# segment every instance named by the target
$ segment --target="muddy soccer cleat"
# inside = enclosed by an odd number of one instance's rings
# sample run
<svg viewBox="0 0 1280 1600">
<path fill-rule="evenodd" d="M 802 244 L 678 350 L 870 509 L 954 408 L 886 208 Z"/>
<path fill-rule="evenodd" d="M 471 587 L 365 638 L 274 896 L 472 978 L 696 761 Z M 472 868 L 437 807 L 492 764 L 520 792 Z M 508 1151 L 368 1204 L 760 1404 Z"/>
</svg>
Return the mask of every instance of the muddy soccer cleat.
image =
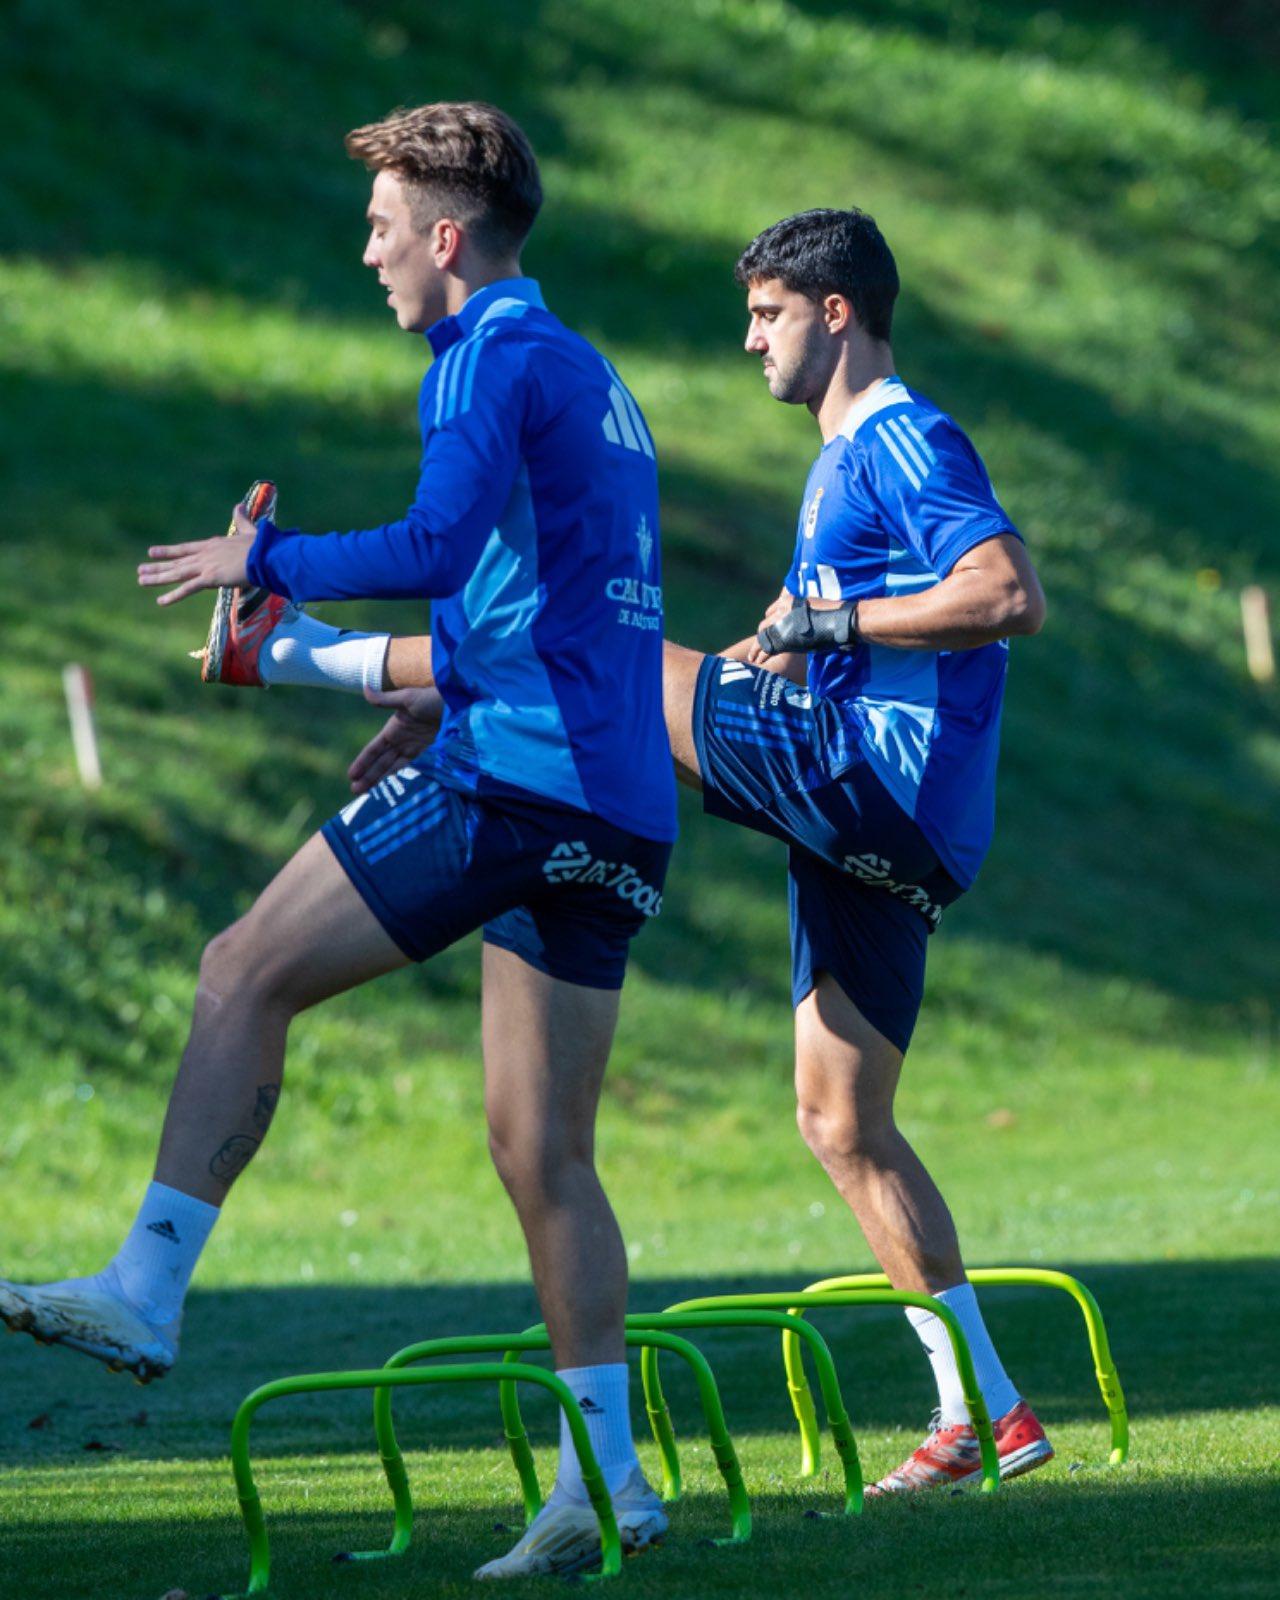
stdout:
<svg viewBox="0 0 1280 1600">
<path fill-rule="evenodd" d="M 258 586 L 219 588 L 204 651 L 192 653 L 202 661 L 201 681 L 242 686 L 265 686 L 258 669 L 260 651 L 269 634 L 287 615 L 297 613 L 291 602 Z M 244 501 L 247 514 L 255 524 L 264 517 L 274 517 L 277 501 L 276 485 L 268 481 L 256 481 L 251 487 Z M 234 519 L 227 534 L 235 532 Z"/>
<path fill-rule="evenodd" d="M 970 1423 L 942 1426 L 937 1412 L 927 1439 L 900 1467 L 866 1490 L 869 1496 L 917 1491 L 943 1487 L 964 1487 L 981 1479 L 980 1451 L 977 1437 Z M 1010 1411 L 992 1423 L 1001 1479 L 1011 1478 L 1035 1469 L 1050 1460 L 1054 1453 L 1042 1427 L 1025 1401 L 1021 1399 Z"/>
<path fill-rule="evenodd" d="M 0 1279 L 0 1318 L 11 1331 L 29 1333 L 38 1343 L 63 1345 L 100 1361 L 114 1371 L 129 1370 L 141 1384 L 164 1376 L 176 1360 L 178 1324 L 172 1326 L 172 1340 L 145 1320 L 121 1295 L 110 1291 L 110 1269 L 96 1277 L 41 1285 L 21 1285 Z"/>
<path fill-rule="evenodd" d="M 597 1517 L 588 1499 L 571 1497 L 557 1486 L 535 1519 L 509 1553 L 478 1568 L 473 1576 L 483 1580 L 548 1575 L 569 1575 L 597 1566 L 602 1552 Z M 623 1554 L 633 1554 L 658 1541 L 669 1525 L 662 1503 L 637 1466 L 612 1500 Z"/>
</svg>

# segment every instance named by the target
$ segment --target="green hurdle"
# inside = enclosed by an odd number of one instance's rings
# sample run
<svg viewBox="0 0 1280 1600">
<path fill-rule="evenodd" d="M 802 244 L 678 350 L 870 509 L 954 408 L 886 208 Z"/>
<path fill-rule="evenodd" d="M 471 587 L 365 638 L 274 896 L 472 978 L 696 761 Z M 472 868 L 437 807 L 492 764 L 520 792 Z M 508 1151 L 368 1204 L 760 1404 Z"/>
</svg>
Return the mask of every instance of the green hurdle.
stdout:
<svg viewBox="0 0 1280 1600">
<path fill-rule="evenodd" d="M 736 1452 L 726 1426 L 716 1383 L 710 1366 L 694 1345 L 661 1328 L 631 1329 L 629 1319 L 625 1342 L 631 1347 L 658 1346 L 682 1357 L 690 1366 L 698 1386 L 713 1453 L 727 1489 L 732 1517 L 731 1534 L 718 1544 L 744 1543 L 751 1535 L 751 1511 Z M 363 1561 L 404 1554 L 412 1537 L 413 1505 L 407 1474 L 394 1427 L 390 1386 L 377 1389 L 374 1400 L 374 1417 L 380 1455 L 394 1502 L 394 1525 L 391 1543 L 383 1550 L 344 1553 L 339 1559 Z M 500 1398 L 507 1440 L 521 1485 L 527 1525 L 543 1506 L 532 1452 L 519 1408 L 515 1383 L 501 1383 Z M 543 1324 L 519 1334 L 487 1336 L 466 1341 L 468 1350 L 500 1350 L 506 1352 L 505 1365 L 510 1366 L 522 1352 L 548 1350 L 551 1342 Z M 459 1340 L 435 1339 L 413 1343 L 389 1357 L 383 1371 L 398 1371 L 438 1355 L 454 1353 Z M 663 1458 L 664 1483 L 673 1469 L 678 1483 L 679 1469 L 673 1436 L 657 1439 Z"/>
<path fill-rule="evenodd" d="M 796 1292 L 723 1295 L 684 1301 L 671 1310 L 788 1310 L 800 1320 L 805 1309 L 821 1307 L 843 1307 L 885 1304 L 920 1307 L 937 1315 L 952 1343 L 965 1402 L 979 1445 L 983 1492 L 996 1492 L 1000 1483 L 998 1460 L 991 1422 L 978 1385 L 967 1341 L 953 1312 L 932 1296 L 887 1288 L 869 1287 L 862 1289 L 807 1290 Z M 798 1339 L 794 1346 L 794 1367 L 788 1367 L 788 1380 L 802 1437 L 802 1474 L 816 1473 L 820 1462 L 820 1443 L 814 1406 L 803 1371 Z"/>
<path fill-rule="evenodd" d="M 1059 1270 L 1025 1267 L 976 1268 L 966 1274 L 974 1285 L 1047 1287 L 1067 1293 L 1077 1304 L 1084 1319 L 1098 1387 L 1110 1418 L 1111 1432 L 1110 1465 L 1122 1464 L 1129 1456 L 1129 1423 L 1123 1391 L 1111 1353 L 1104 1320 L 1097 1301 L 1089 1289 L 1077 1279 Z M 783 1332 L 783 1353 L 788 1385 L 804 1439 L 805 1433 L 804 1401 L 812 1408 L 799 1345 L 793 1331 Z M 886 1288 L 890 1280 L 883 1274 L 867 1273 L 822 1279 L 808 1286 L 807 1292 L 842 1290 L 862 1292 Z M 802 1446 L 802 1474 L 811 1471 L 807 1444 Z"/>
<path fill-rule="evenodd" d="M 753 1531 L 750 1504 L 711 1366 L 697 1348 L 672 1330 L 772 1327 L 780 1331 L 788 1388 L 801 1433 L 801 1474 L 814 1475 L 820 1465 L 820 1432 L 802 1355 L 806 1346 L 812 1356 L 831 1434 L 844 1472 L 844 1513 L 862 1510 L 863 1482 L 858 1451 L 829 1347 L 806 1317 L 813 1309 L 892 1305 L 918 1307 L 936 1314 L 952 1344 L 964 1398 L 979 1445 L 983 1491 L 994 1492 L 1001 1481 L 992 1425 L 979 1389 L 967 1341 L 953 1312 L 931 1295 L 893 1289 L 884 1275 L 867 1273 L 822 1279 L 799 1291 L 722 1295 L 684 1300 L 659 1313 L 626 1317 L 627 1347 L 639 1348 L 646 1409 L 662 1463 L 663 1499 L 675 1501 L 682 1493 L 682 1475 L 674 1431 L 660 1380 L 659 1361 L 662 1350 L 685 1359 L 695 1379 L 714 1458 L 727 1489 L 732 1529 L 717 1545 L 745 1544 Z M 544 1324 L 519 1333 L 438 1338 L 414 1343 L 395 1353 L 381 1369 L 308 1374 L 274 1380 L 253 1391 L 240 1405 L 232 1427 L 231 1458 L 237 1493 L 251 1552 L 247 1590 L 220 1600 L 245 1600 L 268 1589 L 270 1552 L 264 1513 L 252 1472 L 249 1449 L 250 1425 L 266 1402 L 296 1394 L 371 1388 L 378 1448 L 394 1504 L 393 1537 L 384 1550 L 348 1553 L 338 1559 L 364 1561 L 402 1554 L 410 1546 L 414 1511 L 408 1476 L 393 1424 L 393 1389 L 443 1383 L 498 1382 L 505 1434 L 521 1486 L 526 1522 L 532 1522 L 543 1503 L 516 1385 L 533 1382 L 552 1393 L 566 1416 L 601 1535 L 601 1578 L 620 1572 L 621 1548 L 616 1519 L 581 1415 L 567 1386 L 554 1373 L 519 1359 L 526 1352 L 547 1350 L 551 1344 Z M 1084 1318 L 1096 1379 L 1111 1422 L 1111 1464 L 1128 1459 L 1130 1424 L 1098 1301 L 1079 1280 L 1053 1268 L 977 1268 L 967 1274 L 975 1285 L 1051 1287 L 1072 1297 Z M 416 1364 L 440 1356 L 503 1352 L 503 1359 L 424 1368 Z"/>
<path fill-rule="evenodd" d="M 262 1506 L 253 1476 L 249 1452 L 250 1427 L 256 1412 L 269 1401 L 295 1394 L 370 1388 L 380 1395 L 395 1387 L 487 1381 L 503 1383 L 526 1382 L 537 1384 L 553 1393 L 565 1414 L 583 1470 L 583 1481 L 600 1526 L 602 1558 L 599 1577 L 616 1576 L 621 1569 L 621 1548 L 615 1516 L 581 1416 L 569 1388 L 555 1374 L 537 1366 L 507 1362 L 482 1362 L 412 1370 L 377 1369 L 302 1375 L 277 1379 L 256 1389 L 241 1403 L 232 1426 L 231 1459 L 240 1507 L 250 1545 L 250 1574 L 247 1589 L 239 1594 L 222 1596 L 220 1600 L 240 1600 L 267 1590 L 270 1573 L 270 1550 Z M 459 1337 L 432 1341 L 436 1354 L 486 1351 L 495 1347 L 492 1338 Z"/>
<path fill-rule="evenodd" d="M 735 1448 L 728 1432 L 714 1376 L 707 1360 L 692 1344 L 668 1331 L 673 1327 L 701 1326 L 695 1319 L 670 1318 L 661 1313 L 628 1316 L 625 1321 L 627 1346 L 640 1348 L 642 1362 L 655 1361 L 662 1349 L 681 1355 L 689 1365 L 697 1385 L 714 1458 L 727 1487 L 733 1525 L 729 1537 L 710 1541 L 719 1546 L 747 1543 L 751 1535 L 752 1523 L 750 1505 Z M 659 1392 L 659 1407 L 652 1406 L 646 1389 L 646 1408 L 662 1465 L 663 1499 L 669 1502 L 681 1497 L 682 1475 L 669 1413 Z M 524 1434 L 516 1388 L 514 1384 L 500 1390 L 504 1424 L 515 1455 L 516 1439 Z M 528 1331 L 545 1335 L 545 1324 Z"/>
<path fill-rule="evenodd" d="M 824 1339 L 800 1316 L 776 1308 L 732 1305 L 721 1309 L 720 1303 L 690 1301 L 650 1316 L 628 1317 L 627 1325 L 719 1329 L 738 1327 L 776 1327 L 796 1341 L 807 1343 L 814 1360 L 828 1421 L 844 1473 L 844 1513 L 859 1514 L 863 1503 L 863 1479 L 856 1439 L 842 1399 L 834 1362 Z M 669 1414 L 662 1390 L 658 1368 L 658 1349 L 642 1349 L 641 1368 L 646 1405 L 656 1438 L 660 1430 L 673 1441 Z M 664 1450 L 664 1499 L 678 1499 L 680 1492 L 679 1463 L 673 1447 L 669 1454 L 675 1469 L 671 1477 L 666 1476 L 667 1454 Z"/>
</svg>

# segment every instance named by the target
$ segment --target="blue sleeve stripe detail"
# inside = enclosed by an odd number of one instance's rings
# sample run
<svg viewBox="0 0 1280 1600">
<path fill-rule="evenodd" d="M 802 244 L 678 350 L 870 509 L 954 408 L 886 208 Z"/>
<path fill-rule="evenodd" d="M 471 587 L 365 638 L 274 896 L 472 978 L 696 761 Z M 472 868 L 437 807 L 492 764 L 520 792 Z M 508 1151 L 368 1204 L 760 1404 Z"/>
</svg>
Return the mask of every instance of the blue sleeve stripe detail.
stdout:
<svg viewBox="0 0 1280 1600">
<path fill-rule="evenodd" d="M 904 455 L 901 449 L 883 423 L 876 423 L 876 434 L 891 453 L 913 488 L 918 491 L 922 485 L 922 481 Z"/>
<path fill-rule="evenodd" d="M 912 437 L 930 465 L 936 464 L 936 454 L 910 417 L 904 413 L 897 420 L 901 425 Z"/>
<path fill-rule="evenodd" d="M 461 347 L 456 345 L 445 354 L 440 369 L 436 392 L 435 426 L 440 427 L 447 418 L 445 411 L 447 388 L 457 367 Z"/>
<path fill-rule="evenodd" d="M 470 409 L 475 375 L 477 369 L 481 345 L 481 341 L 477 338 L 474 347 L 468 355 L 465 375 L 461 381 L 461 396 L 457 414 L 464 414 Z"/>
<path fill-rule="evenodd" d="M 729 720 L 746 722 L 753 726 L 780 726 L 804 720 L 804 713 L 796 711 L 789 707 L 784 714 L 780 707 L 767 712 L 759 712 L 753 708 L 737 703 L 719 703 L 716 707 L 716 721 Z"/>
<path fill-rule="evenodd" d="M 922 482 L 927 478 L 931 469 L 931 464 L 919 450 L 899 418 L 889 418 L 886 424 L 918 471 Z"/>
<path fill-rule="evenodd" d="M 789 742 L 792 736 L 802 736 L 803 728 L 794 723 L 778 722 L 774 723 L 752 722 L 747 717 L 726 717 L 720 708 L 715 713 L 715 727 L 720 728 L 734 728 L 764 739 L 779 739 Z"/>
<path fill-rule="evenodd" d="M 437 391 L 435 426 L 439 427 L 468 412 L 471 405 L 479 356 L 488 334 L 480 334 L 452 347 L 445 355 Z"/>
<path fill-rule="evenodd" d="M 762 730 L 752 730 L 734 725 L 724 726 L 717 722 L 717 730 L 726 742 L 740 743 L 763 749 L 770 749 L 786 753 L 795 753 L 798 747 L 796 742 Z"/>
<path fill-rule="evenodd" d="M 628 409 L 625 403 L 620 385 L 615 382 L 610 388 L 610 399 L 612 410 L 624 444 L 628 449 L 641 450 L 641 445 L 633 427 Z"/>
<path fill-rule="evenodd" d="M 353 837 L 362 841 L 377 842 L 378 836 L 394 831 L 396 827 L 434 802 L 440 801 L 440 794 L 429 791 L 422 791 L 417 795 L 353 831 Z"/>
<path fill-rule="evenodd" d="M 361 852 L 371 864 L 400 848 L 410 840 L 438 823 L 448 810 L 448 800 L 437 791 L 427 797 L 431 803 L 417 808 L 410 815 L 408 806 L 399 806 L 383 820 L 390 822 L 398 817 L 403 819 L 377 833 L 376 837 L 360 840 Z"/>
<path fill-rule="evenodd" d="M 610 411 L 603 420 L 603 429 L 610 442 L 643 453 L 652 460 L 656 460 L 656 449 L 638 404 L 622 382 L 611 363 L 602 356 L 601 360 L 611 379 L 609 394 Z"/>
<path fill-rule="evenodd" d="M 651 459 L 656 458 L 650 435 L 637 403 L 625 386 L 620 386 L 620 391 L 642 448 Z"/>
</svg>

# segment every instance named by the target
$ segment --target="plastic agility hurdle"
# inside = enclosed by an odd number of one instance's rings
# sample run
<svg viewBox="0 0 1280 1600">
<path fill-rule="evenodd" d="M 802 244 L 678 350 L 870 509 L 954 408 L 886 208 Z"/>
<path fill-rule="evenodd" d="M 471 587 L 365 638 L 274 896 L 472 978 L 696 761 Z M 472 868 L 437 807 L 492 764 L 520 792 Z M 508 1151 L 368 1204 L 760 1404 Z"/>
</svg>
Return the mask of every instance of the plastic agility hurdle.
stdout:
<svg viewBox="0 0 1280 1600">
<path fill-rule="evenodd" d="M 746 1327 L 776 1327 L 807 1343 L 814 1357 L 829 1422 L 844 1471 L 846 1514 L 856 1514 L 862 1507 L 862 1476 L 856 1441 L 843 1404 L 834 1363 L 824 1339 L 801 1318 L 781 1311 L 745 1311 L 717 1312 L 679 1311 L 629 1315 L 626 1319 L 628 1343 L 640 1345 L 647 1416 L 661 1457 L 663 1481 L 662 1496 L 667 1503 L 679 1500 L 682 1490 L 681 1468 L 670 1416 L 657 1374 L 660 1350 L 673 1348 L 669 1338 L 654 1337 L 659 1330 Z M 500 1391 L 507 1436 L 514 1452 L 527 1450 L 516 1392 L 513 1385 Z M 738 1534 L 736 1518 L 734 1538 L 713 1543 L 739 1543 L 749 1534 L 749 1519 L 742 1534 Z M 718 1450 L 709 1412 L 708 1425 L 714 1452 Z M 726 1430 L 723 1438 L 729 1449 L 733 1449 Z"/>
<path fill-rule="evenodd" d="M 798 1344 L 807 1344 L 815 1363 L 828 1422 L 844 1474 L 844 1513 L 859 1514 L 863 1504 L 863 1478 L 855 1435 L 844 1405 L 834 1362 L 825 1340 L 804 1319 L 793 1312 L 764 1307 L 705 1307 L 699 1302 L 687 1302 L 650 1316 L 627 1317 L 627 1325 L 717 1329 L 740 1327 L 776 1327 Z M 675 1471 L 667 1475 L 668 1452 L 664 1451 L 664 1500 L 678 1500 L 682 1488 L 669 1413 L 660 1382 L 657 1347 L 642 1349 L 641 1370 L 646 1407 L 655 1438 L 661 1433 L 673 1443 L 669 1455 Z"/>
<path fill-rule="evenodd" d="M 646 1349 L 658 1346 L 682 1357 L 689 1364 L 697 1384 L 715 1460 L 725 1483 L 733 1520 L 729 1538 L 713 1541 L 718 1544 L 741 1544 L 751 1537 L 751 1510 L 735 1448 L 728 1433 L 714 1375 L 704 1356 L 689 1342 L 662 1328 L 632 1328 L 628 1317 L 626 1345 Z M 408 1549 L 412 1535 L 413 1505 L 408 1478 L 393 1423 L 391 1385 L 378 1388 L 374 1400 L 374 1417 L 380 1455 L 394 1502 L 394 1528 L 390 1545 L 378 1551 L 350 1552 L 339 1559 L 365 1561 L 400 1555 Z M 526 1521 L 531 1522 L 543 1505 L 531 1449 L 518 1404 L 515 1381 L 501 1383 L 500 1396 L 507 1440 L 521 1485 Z M 467 1341 L 468 1348 L 506 1351 L 505 1361 L 495 1369 L 521 1375 L 527 1369 L 514 1364 L 522 1352 L 548 1350 L 551 1342 L 543 1324 L 517 1334 L 486 1336 Z M 445 1338 L 416 1342 L 390 1356 L 382 1371 L 394 1373 L 441 1354 L 449 1354 L 460 1341 Z M 656 1439 L 663 1458 L 664 1483 L 673 1469 L 678 1484 L 680 1472 L 670 1429 L 665 1437 Z"/>
<path fill-rule="evenodd" d="M 952 1343 L 965 1402 L 979 1445 L 983 1492 L 996 1492 L 1001 1481 L 991 1421 L 977 1382 L 967 1341 L 953 1312 L 929 1295 L 871 1286 L 861 1289 L 812 1289 L 791 1293 L 761 1293 L 714 1296 L 682 1302 L 671 1311 L 787 1310 L 800 1318 L 804 1310 L 817 1307 L 845 1307 L 884 1304 L 919 1307 L 937 1314 Z M 802 1437 L 802 1473 L 809 1476 L 817 1471 L 821 1456 L 816 1413 L 804 1374 L 797 1343 L 794 1370 L 788 1367 L 788 1379 Z M 795 1335 L 795 1328 L 784 1331 L 784 1338 Z"/>
<path fill-rule="evenodd" d="M 570 1390 L 555 1374 L 537 1366 L 507 1362 L 481 1362 L 412 1370 L 379 1369 L 302 1375 L 277 1379 L 256 1389 L 241 1403 L 232 1426 L 231 1457 L 240 1507 L 250 1545 L 250 1577 L 245 1592 L 222 1596 L 220 1600 L 244 1600 L 245 1596 L 262 1593 L 269 1586 L 270 1554 L 264 1515 L 251 1468 L 249 1452 L 249 1429 L 256 1412 L 269 1401 L 294 1394 L 370 1388 L 380 1395 L 393 1387 L 465 1382 L 536 1383 L 554 1394 L 565 1414 L 583 1470 L 583 1480 L 600 1526 L 602 1556 L 599 1577 L 615 1576 L 621 1568 L 621 1546 L 613 1508 L 584 1423 Z M 488 1337 L 459 1337 L 432 1341 L 436 1354 L 459 1354 L 493 1349 L 495 1341 Z M 503 1348 L 510 1340 L 499 1341 Z"/>
<path fill-rule="evenodd" d="M 1066 1293 L 1077 1303 L 1084 1320 L 1099 1390 L 1110 1417 L 1111 1431 L 1110 1465 L 1122 1464 L 1129 1456 L 1129 1422 L 1122 1388 L 1111 1353 L 1101 1309 L 1091 1291 L 1077 1279 L 1059 1270 L 1024 1267 L 975 1268 L 966 1275 L 976 1285 L 1049 1287 Z M 812 1415 L 813 1406 L 804 1371 L 800 1345 L 793 1332 L 786 1331 L 782 1339 L 787 1382 L 802 1435 L 802 1476 L 816 1470 L 816 1428 L 807 1428 L 806 1418 Z M 876 1291 L 888 1286 L 889 1278 L 877 1272 L 822 1279 L 808 1286 L 807 1292 L 842 1290 L 862 1292 Z"/>
</svg>

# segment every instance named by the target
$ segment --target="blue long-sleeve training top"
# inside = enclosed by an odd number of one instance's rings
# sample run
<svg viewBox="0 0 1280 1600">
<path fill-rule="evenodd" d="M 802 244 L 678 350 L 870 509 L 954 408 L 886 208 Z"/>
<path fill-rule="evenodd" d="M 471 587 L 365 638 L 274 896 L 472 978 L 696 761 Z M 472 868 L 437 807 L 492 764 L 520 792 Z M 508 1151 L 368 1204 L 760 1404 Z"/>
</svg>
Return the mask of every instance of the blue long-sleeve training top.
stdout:
<svg viewBox="0 0 1280 1600">
<path fill-rule="evenodd" d="M 399 521 L 359 531 L 312 536 L 261 522 L 248 565 L 249 580 L 298 601 L 416 596 L 431 599 L 433 673 L 447 707 L 442 729 L 427 759 L 443 781 L 478 795 L 520 792 L 594 814 L 645 837 L 666 840 L 676 837 L 674 781 L 662 707 L 662 588 L 655 450 L 637 403 L 601 354 L 546 310 L 537 282 L 518 277 L 489 285 L 426 332 L 435 358 L 423 381 L 418 402 L 424 451 L 415 501 Z"/>
</svg>

